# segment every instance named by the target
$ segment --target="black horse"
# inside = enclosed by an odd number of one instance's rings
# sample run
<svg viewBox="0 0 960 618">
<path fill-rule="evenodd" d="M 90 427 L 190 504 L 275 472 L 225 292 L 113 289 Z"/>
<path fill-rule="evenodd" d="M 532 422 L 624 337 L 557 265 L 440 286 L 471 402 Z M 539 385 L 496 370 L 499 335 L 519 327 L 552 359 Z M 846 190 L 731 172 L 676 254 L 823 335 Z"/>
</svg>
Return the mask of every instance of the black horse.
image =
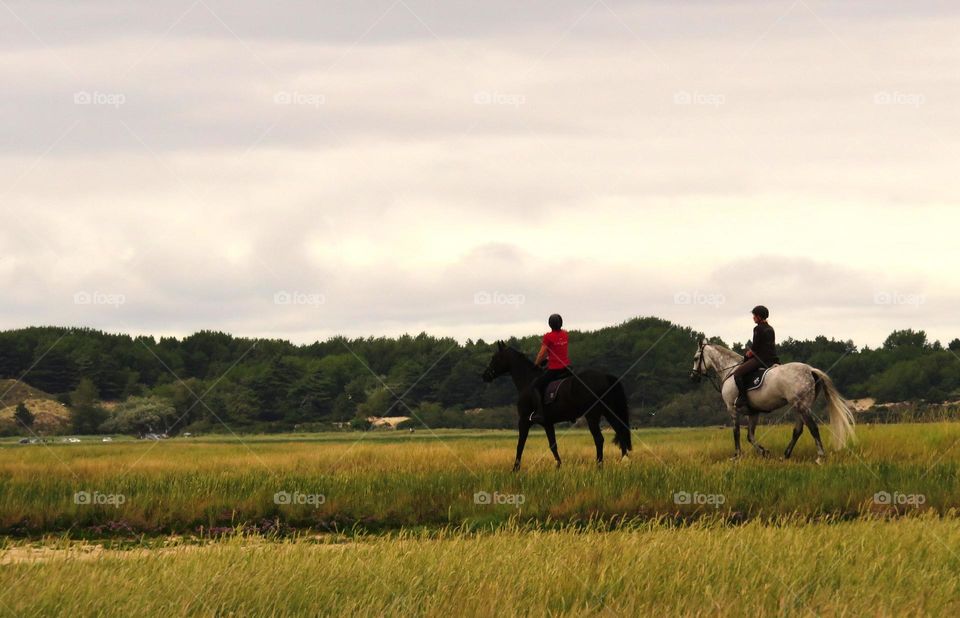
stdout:
<svg viewBox="0 0 960 618">
<path fill-rule="evenodd" d="M 623 457 L 632 449 L 628 402 L 623 386 L 616 377 L 593 370 L 577 371 L 561 385 L 553 402 L 544 404 L 544 425 L 550 448 L 559 468 L 561 462 L 556 442 L 554 424 L 560 422 L 573 422 L 584 415 L 595 443 L 598 465 L 602 465 L 604 440 L 600 427 L 600 418 L 604 417 L 615 431 L 614 443 L 619 446 Z M 499 376 L 510 374 L 519 394 L 517 405 L 519 417 L 519 434 L 514 471 L 519 470 L 523 451 L 530 427 L 533 423 L 528 419 L 533 410 L 532 387 L 534 380 L 544 372 L 523 354 L 501 342 L 497 342 L 497 348 L 483 376 L 484 382 L 491 382 Z"/>
</svg>

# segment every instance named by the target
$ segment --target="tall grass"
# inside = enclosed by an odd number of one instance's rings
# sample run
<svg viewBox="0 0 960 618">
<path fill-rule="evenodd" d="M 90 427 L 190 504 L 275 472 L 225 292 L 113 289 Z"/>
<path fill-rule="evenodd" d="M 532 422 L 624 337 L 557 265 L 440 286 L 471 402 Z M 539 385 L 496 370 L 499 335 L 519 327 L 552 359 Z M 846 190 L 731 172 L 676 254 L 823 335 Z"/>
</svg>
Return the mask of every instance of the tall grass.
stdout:
<svg viewBox="0 0 960 618">
<path fill-rule="evenodd" d="M 430 534 L 403 533 L 334 543 L 303 537 L 270 542 L 260 537 L 237 537 L 197 546 L 175 544 L 165 549 L 92 551 L 67 544 L 41 551 L 19 543 L 0 550 L 0 612 L 6 615 L 137 616 L 168 615 L 360 615 L 488 616 L 493 615 L 687 615 L 691 616 L 822 615 L 956 615 L 960 610 L 960 559 L 952 548 L 960 547 L 960 521 L 926 517 L 889 521 L 870 519 L 830 524 L 783 521 L 768 526 L 756 521 L 734 527 L 705 522 L 680 527 L 654 522 L 630 530 L 542 530 L 509 526 L 481 535 L 453 529 Z"/>
<path fill-rule="evenodd" d="M 931 510 L 943 514 L 960 505 L 960 445 L 960 424 L 860 426 L 860 443 L 817 466 L 809 435 L 803 437 L 792 461 L 761 459 L 748 452 L 740 463 L 730 463 L 731 443 L 729 429 L 639 430 L 631 462 L 618 463 L 610 447 L 606 469 L 595 469 L 590 435 L 578 430 L 560 432 L 559 443 L 565 466 L 556 471 L 542 435 L 532 435 L 521 473 L 510 473 L 516 438 L 512 432 L 439 432 L 229 438 L 20 446 L 7 443 L 0 450 L 0 533 L 33 536 L 54 530 L 89 536 L 147 533 L 207 533 L 242 526 L 263 531 L 354 529 L 378 530 L 445 525 L 498 526 L 513 521 L 534 521 L 545 527 L 591 520 L 721 517 L 736 521 L 794 516 L 855 518 L 870 514 L 903 514 Z M 775 426 L 759 430 L 759 440 L 776 452 L 785 448 L 791 429 Z M 276 504 L 277 492 L 322 495 L 323 504 Z M 123 504 L 77 504 L 75 493 L 123 496 Z M 877 491 L 897 496 L 922 496 L 922 501 L 881 504 L 873 500 Z M 482 491 L 500 497 L 503 504 L 477 504 L 474 496 Z M 676 495 L 685 493 L 695 497 L 686 504 Z"/>
</svg>

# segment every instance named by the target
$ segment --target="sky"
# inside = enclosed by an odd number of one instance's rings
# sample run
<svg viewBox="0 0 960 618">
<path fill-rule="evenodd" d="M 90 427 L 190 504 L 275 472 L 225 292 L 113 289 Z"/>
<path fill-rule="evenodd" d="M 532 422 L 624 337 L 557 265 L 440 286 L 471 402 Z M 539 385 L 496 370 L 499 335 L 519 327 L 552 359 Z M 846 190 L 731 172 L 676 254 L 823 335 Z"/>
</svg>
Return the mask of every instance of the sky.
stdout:
<svg viewBox="0 0 960 618">
<path fill-rule="evenodd" d="M 545 331 L 547 315 L 559 311 L 570 328 L 593 329 L 652 314 L 734 342 L 750 338 L 752 306 L 766 304 L 780 338 L 824 335 L 876 346 L 895 328 L 917 328 L 944 342 L 960 336 L 958 267 L 960 79 L 960 6 L 950 2 L 689 1 L 554 0 L 543 2 L 385 0 L 342 2 L 171 0 L 164 2 L 0 0 L 0 270 L 2 330 L 35 325 L 88 326 L 114 332 L 180 336 L 206 329 L 306 343 L 336 335 L 375 336 L 418 332 L 486 340 Z"/>
</svg>

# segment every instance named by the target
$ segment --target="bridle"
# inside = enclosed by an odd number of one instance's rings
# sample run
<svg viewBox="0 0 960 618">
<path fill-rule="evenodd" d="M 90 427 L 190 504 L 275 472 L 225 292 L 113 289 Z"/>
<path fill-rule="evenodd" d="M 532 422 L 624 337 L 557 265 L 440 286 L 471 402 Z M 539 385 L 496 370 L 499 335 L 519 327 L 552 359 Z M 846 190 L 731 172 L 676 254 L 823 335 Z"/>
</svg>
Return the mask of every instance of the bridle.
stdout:
<svg viewBox="0 0 960 618">
<path fill-rule="evenodd" d="M 699 378 L 706 378 L 718 393 L 722 393 L 722 385 L 725 380 L 722 383 L 719 376 L 731 369 L 740 365 L 743 361 L 737 363 L 729 367 L 718 370 L 712 375 L 708 373 L 705 365 L 704 356 L 704 350 L 707 344 L 703 341 L 701 341 L 698 353 L 697 365 L 693 373 Z"/>
</svg>

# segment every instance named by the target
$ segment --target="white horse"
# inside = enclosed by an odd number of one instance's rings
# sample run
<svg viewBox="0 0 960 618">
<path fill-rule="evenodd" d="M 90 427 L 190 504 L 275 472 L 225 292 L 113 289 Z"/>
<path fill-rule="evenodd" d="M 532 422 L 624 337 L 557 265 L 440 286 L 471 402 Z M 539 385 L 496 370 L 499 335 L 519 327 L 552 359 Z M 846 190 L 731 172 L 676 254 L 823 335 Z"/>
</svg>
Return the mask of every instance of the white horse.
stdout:
<svg viewBox="0 0 960 618">
<path fill-rule="evenodd" d="M 755 430 L 760 413 L 769 413 L 790 404 L 798 414 L 791 441 L 783 457 L 789 459 L 806 423 L 816 443 L 818 452 L 817 463 L 821 463 L 825 454 L 818 427 L 812 413 L 813 404 L 821 389 L 825 392 L 834 449 L 840 450 L 854 437 L 854 418 L 850 406 L 840 394 L 827 374 L 806 364 L 796 362 L 773 366 L 769 369 L 760 388 L 748 392 L 748 441 L 761 456 L 768 456 L 770 452 L 756 441 Z M 719 392 L 734 421 L 735 459 L 740 457 L 740 417 L 735 406 L 738 390 L 732 376 L 733 372 L 744 360 L 742 356 L 722 346 L 708 343 L 701 339 L 690 378 L 697 380 L 707 376 Z"/>
</svg>

